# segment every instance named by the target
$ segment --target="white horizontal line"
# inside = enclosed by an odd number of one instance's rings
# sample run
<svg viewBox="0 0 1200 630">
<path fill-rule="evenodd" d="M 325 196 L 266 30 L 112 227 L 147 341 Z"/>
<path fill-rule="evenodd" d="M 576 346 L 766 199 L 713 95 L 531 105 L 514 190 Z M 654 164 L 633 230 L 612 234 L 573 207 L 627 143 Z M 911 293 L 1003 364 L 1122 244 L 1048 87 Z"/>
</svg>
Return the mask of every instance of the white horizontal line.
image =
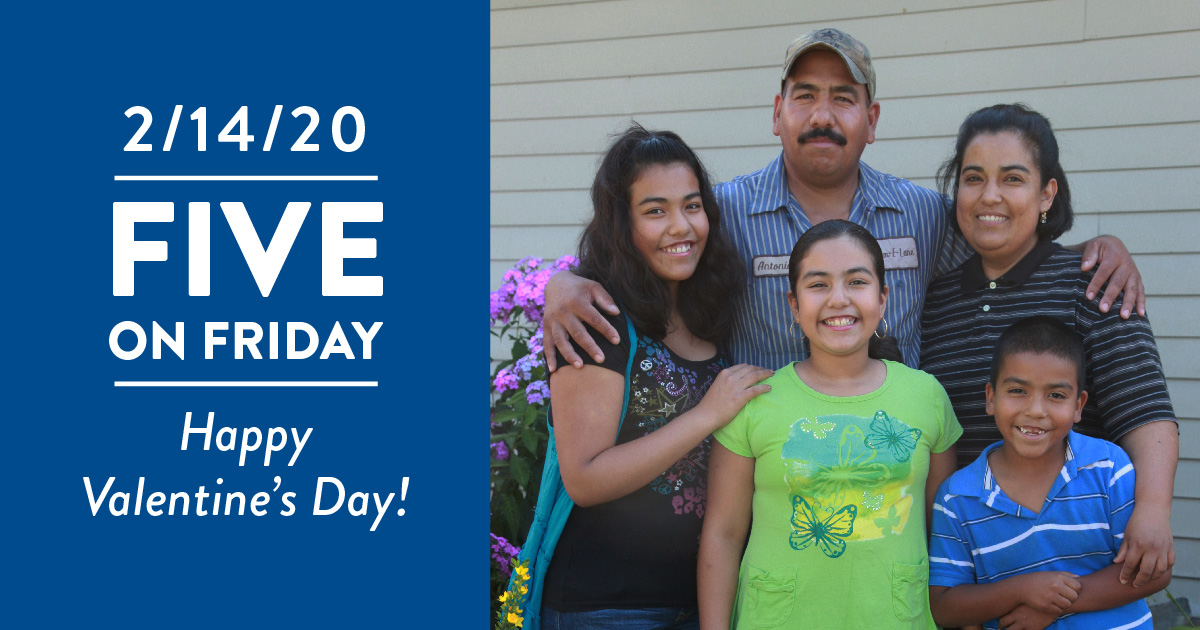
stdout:
<svg viewBox="0 0 1200 630">
<path fill-rule="evenodd" d="M 371 175 L 114 175 L 114 181 L 377 181 L 379 176 Z"/>
<path fill-rule="evenodd" d="M 114 387 L 378 387 L 378 381 L 114 381 Z"/>
</svg>

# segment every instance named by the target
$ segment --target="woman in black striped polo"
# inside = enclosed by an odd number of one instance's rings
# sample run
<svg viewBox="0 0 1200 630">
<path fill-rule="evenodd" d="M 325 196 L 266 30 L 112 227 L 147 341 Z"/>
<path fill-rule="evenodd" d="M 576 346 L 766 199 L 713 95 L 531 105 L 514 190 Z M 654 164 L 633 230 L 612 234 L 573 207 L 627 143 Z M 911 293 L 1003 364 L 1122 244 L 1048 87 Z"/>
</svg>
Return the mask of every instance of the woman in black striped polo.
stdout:
<svg viewBox="0 0 1200 630">
<path fill-rule="evenodd" d="M 1135 509 L 1117 561 L 1127 561 L 1121 578 L 1141 583 L 1166 570 L 1175 562 L 1169 520 L 1178 450 L 1177 426 L 1150 325 L 1145 318 L 1121 319 L 1117 308 L 1104 312 L 1085 294 L 1092 272 L 1081 272 L 1081 255 L 1053 242 L 1073 224 L 1069 185 L 1059 159 L 1058 145 L 1047 118 L 1025 106 L 1016 104 L 987 107 L 971 114 L 960 127 L 954 155 L 938 172 L 941 190 L 954 200 L 953 222 L 977 253 L 960 267 L 934 281 L 928 291 L 922 319 L 921 369 L 936 376 L 948 392 L 964 433 L 957 446 L 960 469 L 975 459 L 986 446 L 1000 439 L 999 431 L 985 409 L 984 390 L 994 347 L 999 335 L 1013 323 L 1031 315 L 1048 315 L 1060 320 L 1083 338 L 1087 362 L 1085 389 L 1089 394 L 1078 431 L 1119 443 L 1128 453 L 1138 471 Z"/>
</svg>

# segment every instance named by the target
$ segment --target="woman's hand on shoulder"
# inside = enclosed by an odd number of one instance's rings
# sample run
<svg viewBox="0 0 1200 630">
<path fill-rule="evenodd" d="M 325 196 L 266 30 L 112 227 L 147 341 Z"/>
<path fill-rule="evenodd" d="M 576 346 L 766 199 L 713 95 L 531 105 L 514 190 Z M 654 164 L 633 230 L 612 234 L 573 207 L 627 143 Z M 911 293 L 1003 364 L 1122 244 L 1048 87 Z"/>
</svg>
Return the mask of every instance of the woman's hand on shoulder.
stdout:
<svg viewBox="0 0 1200 630">
<path fill-rule="evenodd" d="M 738 364 L 725 369 L 718 375 L 697 407 L 710 416 L 714 422 L 713 430 L 722 427 L 730 422 L 752 398 L 770 391 L 771 385 L 760 383 L 765 379 L 773 375 L 774 371 L 747 364 Z"/>
</svg>

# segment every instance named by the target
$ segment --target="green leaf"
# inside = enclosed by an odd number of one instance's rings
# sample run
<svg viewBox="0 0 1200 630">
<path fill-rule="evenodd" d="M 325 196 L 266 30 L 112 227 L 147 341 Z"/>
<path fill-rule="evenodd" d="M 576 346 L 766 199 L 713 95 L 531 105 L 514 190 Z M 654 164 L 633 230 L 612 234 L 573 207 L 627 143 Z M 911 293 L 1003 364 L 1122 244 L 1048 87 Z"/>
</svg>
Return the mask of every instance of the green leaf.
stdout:
<svg viewBox="0 0 1200 630">
<path fill-rule="evenodd" d="M 522 457 L 513 456 L 509 461 L 512 474 L 514 479 L 522 486 L 527 486 L 530 475 L 530 467 L 528 461 Z"/>
<path fill-rule="evenodd" d="M 526 448 L 530 454 L 537 453 L 540 437 L 539 432 L 532 430 L 522 431 L 520 436 L 521 442 Z"/>
<path fill-rule="evenodd" d="M 502 533 L 503 536 L 511 541 L 511 533 L 519 531 L 520 517 L 519 508 L 516 502 L 510 494 L 501 495 L 500 512 L 508 527 L 508 532 Z"/>
<path fill-rule="evenodd" d="M 523 412 L 510 408 L 504 409 L 494 409 L 494 414 L 491 419 L 492 422 L 501 423 L 515 419 L 523 415 Z"/>
</svg>

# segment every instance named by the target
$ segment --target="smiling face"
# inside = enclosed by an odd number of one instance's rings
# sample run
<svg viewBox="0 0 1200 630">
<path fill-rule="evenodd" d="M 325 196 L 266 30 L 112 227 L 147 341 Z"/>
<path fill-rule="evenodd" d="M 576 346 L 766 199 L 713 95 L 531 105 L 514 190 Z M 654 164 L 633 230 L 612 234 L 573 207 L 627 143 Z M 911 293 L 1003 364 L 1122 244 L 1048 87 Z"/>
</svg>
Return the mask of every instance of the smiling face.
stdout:
<svg viewBox="0 0 1200 630">
<path fill-rule="evenodd" d="M 868 99 L 865 85 L 857 83 L 840 56 L 830 50 L 814 50 L 806 53 L 796 60 L 785 83 L 783 94 L 776 95 L 773 117 L 773 133 L 781 138 L 786 168 L 789 174 L 812 186 L 825 187 L 840 185 L 856 176 L 861 155 L 866 145 L 874 141 L 875 126 L 879 115 L 879 104 Z"/>
<path fill-rule="evenodd" d="M 986 412 L 993 416 L 1004 440 L 1001 448 L 1010 462 L 1027 461 L 1060 461 L 1065 451 L 1065 441 L 1074 424 L 1079 422 L 1087 394 L 1079 389 L 1077 365 L 1068 358 L 1049 353 L 1015 352 L 1004 357 L 994 387 L 990 382 L 986 387 Z"/>
<path fill-rule="evenodd" d="M 809 342 L 810 353 L 844 356 L 867 351 L 868 342 L 878 326 L 886 305 L 887 289 L 876 274 L 873 258 L 853 237 L 844 235 L 814 243 L 801 260 L 796 283 L 788 297 L 793 317 L 800 325 Z"/>
<path fill-rule="evenodd" d="M 679 162 L 665 165 L 653 165 L 645 168 L 630 187 L 631 228 L 633 245 L 654 274 L 665 281 L 674 293 L 679 282 L 691 278 L 704 250 L 709 231 L 708 219 L 704 209 L 698 180 L 691 167 Z"/>
<path fill-rule="evenodd" d="M 966 147 L 958 177 L 957 210 L 958 223 L 967 241 L 981 255 L 985 273 L 991 278 L 997 277 L 1010 269 L 1037 244 L 1036 230 L 1041 212 L 1049 210 L 1057 190 L 1057 182 L 1053 178 L 1044 183 L 1028 144 L 1015 132 L 977 135 Z"/>
</svg>

